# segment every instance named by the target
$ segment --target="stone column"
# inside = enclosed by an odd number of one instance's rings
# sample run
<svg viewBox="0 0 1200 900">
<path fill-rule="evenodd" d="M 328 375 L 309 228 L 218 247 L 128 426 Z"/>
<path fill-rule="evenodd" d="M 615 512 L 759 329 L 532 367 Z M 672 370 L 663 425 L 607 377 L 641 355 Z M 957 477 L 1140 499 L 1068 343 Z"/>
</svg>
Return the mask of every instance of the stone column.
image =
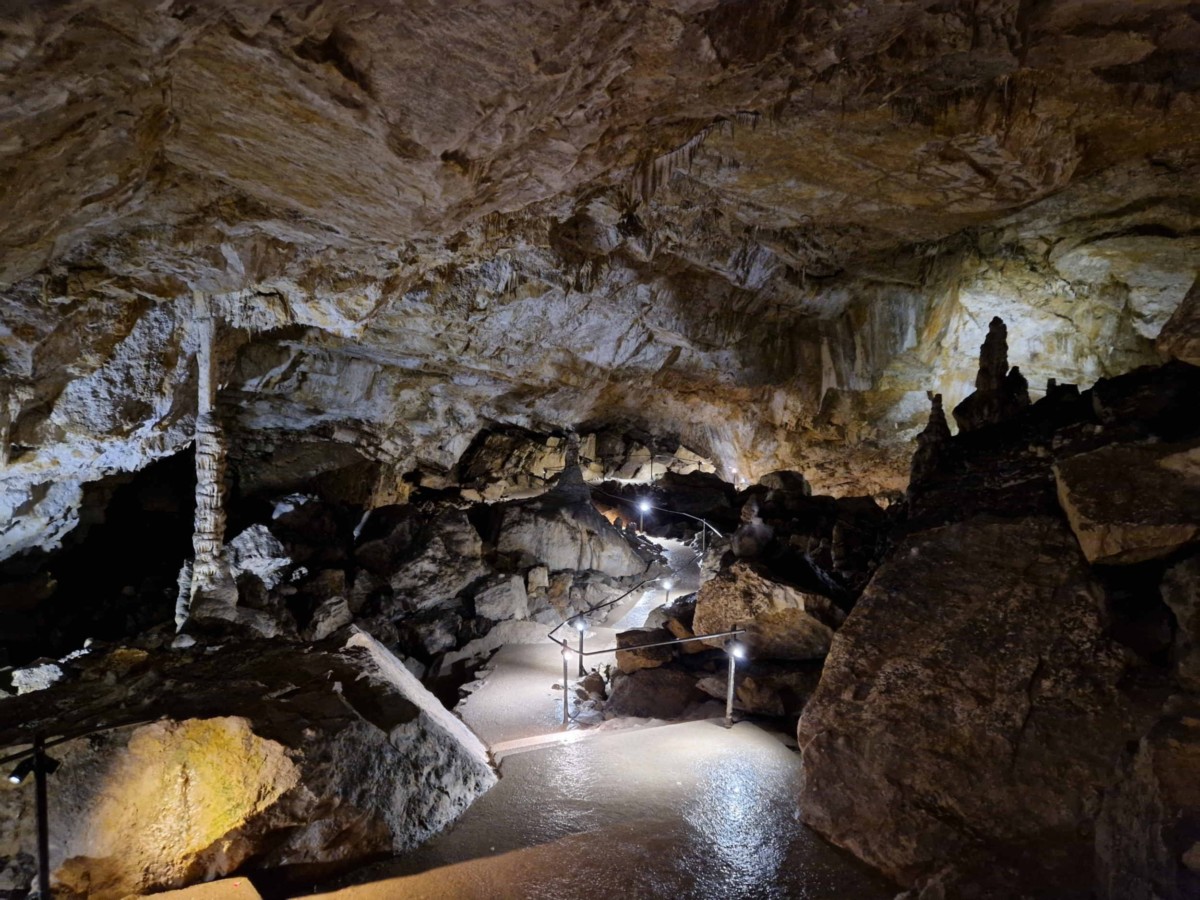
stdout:
<svg viewBox="0 0 1200 900">
<path fill-rule="evenodd" d="M 236 606 L 237 593 L 223 555 L 225 520 L 223 497 L 226 456 L 226 441 L 215 409 L 217 376 L 214 349 L 216 323 L 209 296 L 200 292 L 195 292 L 193 321 L 197 337 L 198 397 L 195 431 L 196 498 L 193 542 L 195 557 L 191 585 L 192 614 L 197 613 L 197 601 L 210 601 L 229 606 Z"/>
</svg>

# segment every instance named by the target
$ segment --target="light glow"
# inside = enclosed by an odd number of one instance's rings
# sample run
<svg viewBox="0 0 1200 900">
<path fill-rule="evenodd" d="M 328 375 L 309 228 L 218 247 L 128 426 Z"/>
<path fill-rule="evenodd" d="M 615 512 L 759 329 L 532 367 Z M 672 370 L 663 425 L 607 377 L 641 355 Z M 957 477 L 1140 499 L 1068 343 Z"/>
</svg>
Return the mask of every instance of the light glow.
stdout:
<svg viewBox="0 0 1200 900">
<path fill-rule="evenodd" d="M 733 643 L 730 647 L 730 655 L 736 659 L 743 659 L 746 655 L 746 650 L 744 646 L 738 643 Z"/>
<path fill-rule="evenodd" d="M 642 513 L 649 511 L 651 507 L 649 501 L 643 500 L 638 502 L 638 508 Z"/>
</svg>

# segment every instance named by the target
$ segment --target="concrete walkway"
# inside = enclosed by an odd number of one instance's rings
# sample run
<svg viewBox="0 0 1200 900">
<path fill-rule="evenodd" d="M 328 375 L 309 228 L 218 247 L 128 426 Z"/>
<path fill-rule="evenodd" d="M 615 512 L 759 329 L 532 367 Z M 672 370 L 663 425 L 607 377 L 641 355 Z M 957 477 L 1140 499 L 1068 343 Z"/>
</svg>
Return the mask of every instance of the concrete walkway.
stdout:
<svg viewBox="0 0 1200 900">
<path fill-rule="evenodd" d="M 599 733 L 589 740 L 537 749 L 505 758 L 501 782 L 473 805 L 452 829 L 402 858 L 363 870 L 327 897 L 342 900 L 381 900 L 399 897 L 444 900 L 639 898 L 780 898 L 880 900 L 894 896 L 895 888 L 852 858 L 825 843 L 799 823 L 796 806 L 798 768 L 796 752 L 777 737 L 745 722 L 728 731 L 715 721 L 699 721 L 646 730 Z"/>
<path fill-rule="evenodd" d="M 718 720 L 671 723 L 617 719 L 592 728 L 562 725 L 563 668 L 560 647 L 548 642 L 506 645 L 496 652 L 456 712 L 486 742 L 501 766 L 501 783 L 477 801 L 450 830 L 403 857 L 356 872 L 326 897 L 342 900 L 382 900 L 396 897 L 459 900 L 506 898 L 787 898 L 881 900 L 894 896 L 894 888 L 856 860 L 828 845 L 800 824 L 797 808 L 799 757 L 786 738 L 743 721 L 727 731 Z M 592 626 L 585 636 L 585 648 L 612 647 L 617 630 L 644 624 L 646 614 L 668 598 L 659 584 L 614 613 L 615 627 Z M 699 588 L 696 552 L 679 542 L 664 542 L 675 572 L 671 599 Z M 574 654 L 568 660 L 572 700 L 577 663 Z M 588 669 L 614 659 L 604 656 L 587 658 Z"/>
</svg>

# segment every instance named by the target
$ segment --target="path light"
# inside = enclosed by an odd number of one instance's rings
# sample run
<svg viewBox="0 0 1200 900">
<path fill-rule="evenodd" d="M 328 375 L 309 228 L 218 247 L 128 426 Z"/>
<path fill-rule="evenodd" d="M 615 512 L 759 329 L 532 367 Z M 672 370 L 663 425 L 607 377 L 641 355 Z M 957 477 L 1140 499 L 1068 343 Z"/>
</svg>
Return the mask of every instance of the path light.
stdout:
<svg viewBox="0 0 1200 900">
<path fill-rule="evenodd" d="M 670 579 L 666 579 L 663 581 L 663 585 L 666 592 L 666 603 L 669 604 L 670 602 L 670 592 L 673 586 L 673 581 Z"/>
<path fill-rule="evenodd" d="M 29 774 L 33 772 L 35 763 L 33 757 L 29 756 L 20 762 L 8 777 L 9 782 L 13 784 L 20 784 Z"/>
<path fill-rule="evenodd" d="M 644 532 L 644 519 L 645 513 L 649 511 L 651 508 L 649 501 L 642 499 L 638 504 L 638 509 L 640 514 L 639 521 L 639 531 Z"/>
<path fill-rule="evenodd" d="M 732 728 L 732 714 L 736 661 L 746 657 L 746 648 L 738 642 L 730 642 L 727 647 L 728 657 L 727 689 L 725 723 L 726 728 Z"/>
<path fill-rule="evenodd" d="M 586 623 L 582 616 L 576 618 L 575 623 L 575 627 L 578 632 L 579 647 L 578 666 L 578 676 L 582 678 L 586 675 L 584 664 L 584 635 L 586 628 Z"/>
</svg>

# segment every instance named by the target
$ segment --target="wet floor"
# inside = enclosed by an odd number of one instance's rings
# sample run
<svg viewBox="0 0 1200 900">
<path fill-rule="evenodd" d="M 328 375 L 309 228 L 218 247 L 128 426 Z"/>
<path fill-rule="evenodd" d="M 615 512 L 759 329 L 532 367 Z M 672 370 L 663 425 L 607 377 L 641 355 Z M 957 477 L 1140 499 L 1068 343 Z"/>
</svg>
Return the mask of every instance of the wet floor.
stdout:
<svg viewBox="0 0 1200 900">
<path fill-rule="evenodd" d="M 895 896 L 895 888 L 852 858 L 823 842 L 800 824 L 796 803 L 798 758 L 780 739 L 747 722 L 726 731 L 718 722 L 702 721 L 643 730 L 599 734 L 572 745 L 546 747 L 506 757 L 500 783 L 472 806 L 451 830 L 397 861 L 358 872 L 352 884 L 328 896 L 344 900 L 375 900 L 379 898 L 521 898 L 565 900 L 592 898 L 777 898 L 881 900 Z"/>
<path fill-rule="evenodd" d="M 694 547 L 683 542 L 664 538 L 652 538 L 663 550 L 672 571 L 670 590 L 659 583 L 646 590 L 633 606 L 614 619 L 613 628 L 617 631 L 643 627 L 648 615 L 653 609 L 699 589 L 700 581 L 699 553 Z"/>
</svg>

